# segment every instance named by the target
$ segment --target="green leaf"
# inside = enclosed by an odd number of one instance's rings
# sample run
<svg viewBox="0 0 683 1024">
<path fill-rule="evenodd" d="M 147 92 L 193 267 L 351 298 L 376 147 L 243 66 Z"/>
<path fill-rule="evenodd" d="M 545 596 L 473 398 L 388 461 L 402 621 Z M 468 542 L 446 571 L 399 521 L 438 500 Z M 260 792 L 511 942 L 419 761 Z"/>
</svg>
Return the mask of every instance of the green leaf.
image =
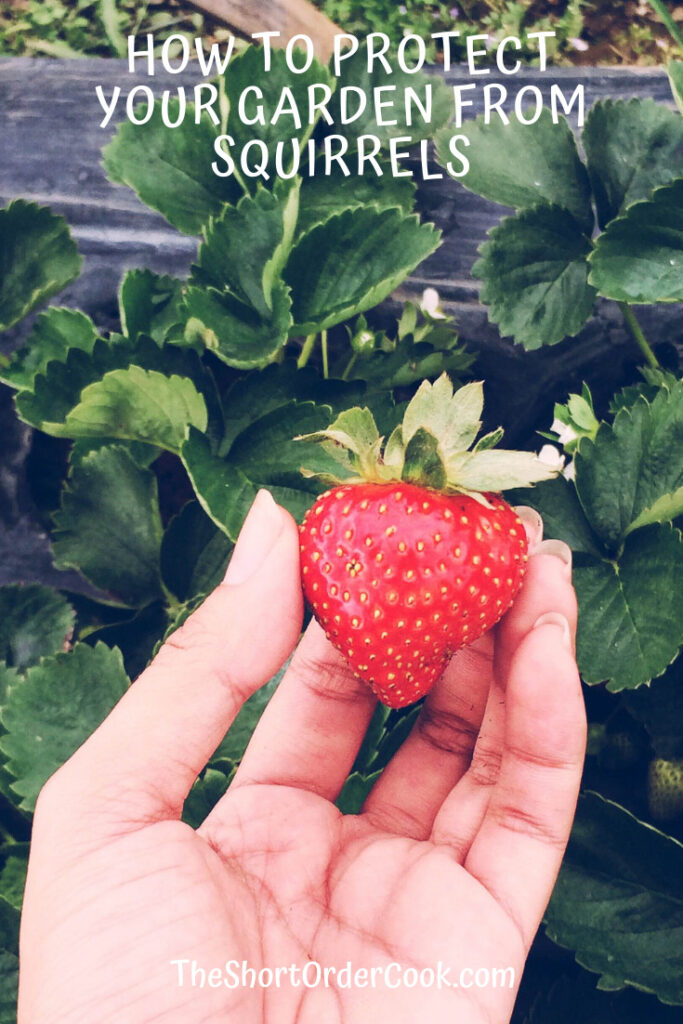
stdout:
<svg viewBox="0 0 683 1024">
<path fill-rule="evenodd" d="M 0 331 L 6 331 L 43 302 L 62 290 L 80 274 L 82 261 L 66 220 L 49 209 L 23 200 L 16 200 L 0 212 Z"/>
<path fill-rule="evenodd" d="M 683 115 L 683 61 L 671 61 L 667 68 L 668 73 L 673 96 L 679 110 Z"/>
<path fill-rule="evenodd" d="M 434 384 L 423 382 L 405 410 L 402 427 L 403 440 L 406 445 L 418 429 L 422 427 L 439 439 L 445 457 L 464 451 L 472 444 L 480 429 L 484 400 L 483 385 L 480 381 L 468 383 L 454 392 L 452 382 L 443 373 Z"/>
<path fill-rule="evenodd" d="M 596 246 L 590 257 L 591 269 L 589 281 L 603 296 L 621 301 L 647 303 L 683 301 L 683 177 L 672 184 L 656 190 L 651 199 L 629 206 L 624 215 L 612 221 L 598 238 Z"/>
<path fill-rule="evenodd" d="M 347 210 L 332 217 L 303 236 L 296 245 L 284 272 L 284 278 L 292 291 L 292 313 L 295 324 L 291 334 L 309 334 L 330 327 L 379 303 L 408 276 L 411 271 L 438 247 L 441 234 L 430 224 L 420 225 L 418 216 L 405 216 L 399 209 L 380 210 L 368 207 L 361 210 Z"/>
<path fill-rule="evenodd" d="M 412 436 L 405 449 L 404 462 L 402 470 L 401 479 L 425 487 L 443 489 L 447 482 L 446 469 L 439 448 L 439 444 L 436 437 L 420 426 Z"/>
<path fill-rule="evenodd" d="M 16 1024 L 16 1014 L 18 983 L 18 956 L 14 953 L 0 948 L 0 1024 Z"/>
<path fill-rule="evenodd" d="M 64 217 L 52 213 L 50 209 L 20 200 L 16 200 L 0 211 L 0 331 L 8 329 L 39 305 L 64 288 L 79 275 L 82 261 Z"/>
<path fill-rule="evenodd" d="M 588 283 L 588 255 L 592 244 L 571 214 L 560 207 L 544 205 L 522 211 L 514 217 L 507 217 L 489 233 L 489 240 L 479 248 L 481 257 L 472 268 L 473 275 L 482 279 L 481 300 L 490 306 L 489 316 L 500 328 L 502 334 L 511 336 L 529 350 L 556 343 L 577 333 L 591 314 L 597 291 Z"/>
<path fill-rule="evenodd" d="M 0 379 L 17 390 L 32 389 L 36 374 L 45 372 L 48 363 L 52 360 L 64 361 L 69 349 L 81 349 L 86 352 L 91 352 L 95 343 L 97 335 L 94 325 L 88 316 L 76 310 L 52 307 L 39 315 L 25 345 L 12 355 L 8 368 L 0 369 Z"/>
<path fill-rule="evenodd" d="M 289 665 L 289 658 L 279 671 L 266 683 L 261 687 L 245 702 L 224 738 L 212 756 L 212 761 L 219 760 L 228 760 L 236 763 L 242 759 L 254 731 L 266 707 L 282 679 Z"/>
<path fill-rule="evenodd" d="M 683 920 L 683 845 L 641 822 L 620 806 L 592 793 L 581 796 L 568 850 L 545 919 L 548 934 L 555 942 L 574 951 L 579 964 L 601 975 L 611 989 L 631 985 L 655 994 L 664 1002 L 683 1004 L 683 950 L 679 941 Z"/>
<path fill-rule="evenodd" d="M 556 476 L 556 471 L 541 461 L 535 453 L 495 449 L 478 452 L 457 454 L 448 460 L 447 466 L 449 483 L 470 492 L 503 491 L 511 488 L 528 487 L 535 483 L 549 480 Z"/>
<path fill-rule="evenodd" d="M 567 209 L 586 232 L 590 233 L 593 223 L 590 186 L 586 169 L 579 157 L 573 133 L 565 117 L 554 123 L 550 109 L 544 108 L 535 124 L 525 125 L 514 119 L 507 125 L 496 117 L 487 125 L 482 115 L 464 124 L 457 132 L 468 138 L 467 158 L 470 165 L 468 173 L 458 180 L 473 192 L 495 202 L 518 209 L 524 209 L 540 203 L 554 204 Z M 452 158 L 448 147 L 454 128 L 449 127 L 440 131 L 436 141 L 438 161 L 445 167 Z"/>
<path fill-rule="evenodd" d="M 166 587 L 181 601 L 187 601 L 199 595 L 207 594 L 219 584 L 224 576 L 232 546 L 222 531 L 218 529 L 197 501 L 190 501 L 183 508 L 168 524 L 161 544 L 161 573 Z"/>
<path fill-rule="evenodd" d="M 644 686 L 623 695 L 627 708 L 645 727 L 651 739 L 656 757 L 668 760 L 683 759 L 683 658 L 678 657 L 661 677 L 652 681 L 649 686 Z"/>
<path fill-rule="evenodd" d="M 337 89 L 330 104 L 330 111 L 335 123 L 329 130 L 344 135 L 354 148 L 360 135 L 374 135 L 384 146 L 391 138 L 406 138 L 405 149 L 421 139 L 430 139 L 439 128 L 446 124 L 452 114 L 453 104 L 451 91 L 439 77 L 418 72 L 406 74 L 393 61 L 390 73 L 375 61 L 372 65 L 372 71 L 368 72 L 367 44 L 363 43 L 356 53 L 343 61 Z M 342 123 L 341 99 L 343 87 L 361 88 L 366 102 L 364 112 L 348 124 Z M 432 93 L 431 116 L 426 123 L 416 105 L 412 105 L 410 125 L 406 104 L 406 89 L 414 91 L 423 103 L 427 101 L 427 92 Z M 377 89 L 387 90 L 380 97 L 392 104 L 385 108 L 382 125 L 376 120 L 373 98 Z M 355 111 L 352 99 L 348 106 Z M 393 120 L 396 124 L 386 124 Z"/>
<path fill-rule="evenodd" d="M 212 520 L 232 541 L 236 541 L 247 513 L 256 496 L 257 489 L 239 468 L 217 457 L 212 453 L 209 441 L 201 432 L 190 428 L 189 435 L 181 450 L 181 457 L 197 497 L 203 509 Z"/>
<path fill-rule="evenodd" d="M 202 774 L 195 782 L 187 797 L 183 808 L 182 819 L 185 823 L 196 829 L 200 826 L 227 790 L 231 778 L 221 770 L 209 767 Z"/>
<path fill-rule="evenodd" d="M 683 487 L 679 487 L 675 492 L 663 495 L 659 498 L 648 508 L 643 511 L 631 525 L 627 532 L 631 532 L 636 529 L 659 522 L 671 522 L 683 513 Z"/>
<path fill-rule="evenodd" d="M 398 207 L 407 215 L 413 211 L 416 192 L 415 182 L 408 178 L 396 178 L 392 176 L 390 167 L 380 164 L 384 172 L 382 177 L 368 173 L 361 177 L 352 173 L 346 178 L 335 163 L 330 175 L 316 174 L 303 180 L 300 197 L 299 215 L 296 227 L 298 237 L 346 209 L 354 209 L 372 205 L 379 209 Z"/>
<path fill-rule="evenodd" d="M 140 609 L 132 616 L 122 621 L 104 625 L 88 633 L 82 638 L 90 647 L 101 641 L 109 647 L 118 647 L 122 654 L 126 673 L 134 681 L 147 666 L 154 655 L 156 644 L 163 635 L 168 625 L 168 614 L 167 607 L 160 599 Z"/>
<path fill-rule="evenodd" d="M 19 915 L 15 908 L 0 893 L 0 951 L 11 951 L 15 952 L 18 948 L 19 934 Z"/>
<path fill-rule="evenodd" d="M 0 750 L 8 757 L 7 768 L 15 780 L 11 788 L 17 795 L 20 808 L 32 811 L 40 790 L 47 780 L 75 751 L 101 723 L 127 689 L 128 683 L 120 652 L 101 643 L 93 647 L 78 643 L 70 652 L 56 655 L 29 669 L 24 677 L 11 690 L 0 717 L 6 732 L 0 739 Z"/>
<path fill-rule="evenodd" d="M 148 468 L 160 456 L 160 449 L 152 445 L 134 441 L 117 441 L 112 438 L 103 438 L 83 438 L 73 441 L 69 453 L 69 466 L 75 465 L 90 453 L 115 444 L 120 447 L 125 449 L 137 465 L 143 468 Z"/>
<path fill-rule="evenodd" d="M 551 480 L 540 483 L 531 490 L 510 491 L 506 496 L 507 500 L 513 504 L 530 505 L 542 515 L 544 526 L 544 536 L 561 540 L 568 544 L 575 553 L 583 553 L 600 558 L 603 553 L 602 545 L 594 533 L 579 502 L 575 487 L 561 475 Z"/>
<path fill-rule="evenodd" d="M 292 379 L 291 368 L 274 367 L 245 379 L 247 391 L 242 392 L 241 381 L 235 390 L 235 420 L 229 423 L 229 444 L 224 445 L 225 459 L 214 454 L 208 441 L 198 431 L 191 431 L 181 455 L 197 496 L 205 511 L 232 540 L 236 540 L 240 528 L 259 487 L 267 487 L 278 502 L 300 519 L 322 488 L 318 482 L 301 474 L 302 468 L 313 474 L 339 474 L 340 466 L 319 444 L 294 440 L 298 435 L 318 432 L 326 428 L 333 416 L 330 404 L 286 401 L 288 381 Z M 343 395 L 357 396 L 357 386 L 330 381 L 318 384 L 319 397 L 341 402 Z M 310 373 L 302 373 L 301 392 L 305 393 L 315 379 Z M 292 393 L 296 393 L 298 382 L 295 376 Z M 257 415 L 262 408 L 265 415 Z"/>
<path fill-rule="evenodd" d="M 642 382 L 626 386 L 616 393 L 612 398 L 610 402 L 609 410 L 612 415 L 616 415 L 622 408 L 630 408 L 637 402 L 638 398 L 643 397 L 651 402 L 656 397 L 660 390 L 661 384 L 651 384 L 643 380 Z"/>
<path fill-rule="evenodd" d="M 127 272 L 122 282 L 119 294 L 119 303 L 122 328 L 125 335 L 135 341 L 141 333 L 150 337 L 160 344 L 165 340 L 171 327 L 183 321 L 182 304 L 183 281 L 169 276 L 160 276 L 147 269 L 134 269 Z"/>
<path fill-rule="evenodd" d="M 472 366 L 473 358 L 463 346 L 457 345 L 457 334 L 452 330 L 445 334 L 432 334 L 429 338 L 417 343 L 409 336 L 397 341 L 386 351 L 377 349 L 369 356 L 357 361 L 347 375 L 347 380 L 359 379 L 386 390 L 402 387 L 408 387 L 425 379 L 434 379 L 445 371 L 454 383 Z"/>
<path fill-rule="evenodd" d="M 296 441 L 307 441 L 322 442 L 326 452 L 350 472 L 354 471 L 362 475 L 371 477 L 375 475 L 379 456 L 381 440 L 373 414 L 368 408 L 353 407 L 339 414 L 335 421 L 323 430 L 297 437 Z"/>
<path fill-rule="evenodd" d="M 299 150 L 313 132 L 314 124 L 308 124 L 308 91 L 310 86 L 319 83 L 334 88 L 335 82 L 328 70 L 315 59 L 308 70 L 299 74 L 292 74 L 287 67 L 285 51 L 281 49 L 272 49 L 270 70 L 264 73 L 263 49 L 250 45 L 239 55 L 232 59 L 223 77 L 228 110 L 227 132 L 234 139 L 235 145 L 229 148 L 236 163 L 243 148 L 252 140 L 262 140 L 268 151 L 268 160 L 264 161 L 259 152 L 258 163 L 264 162 L 271 180 L 276 177 L 275 151 L 279 142 L 284 146 L 283 162 L 286 168 L 292 164 L 293 142 Z M 245 102 L 245 114 L 250 119 L 257 116 L 257 108 L 262 108 L 262 123 L 247 124 L 239 117 L 239 100 L 244 91 L 257 83 L 263 97 L 251 97 L 251 102 Z M 286 103 L 292 98 L 301 113 L 302 126 L 298 128 L 293 117 L 283 112 L 276 120 L 274 116 L 286 88 L 290 92 L 283 97 Z M 253 180 L 247 179 L 246 184 L 251 187 Z M 251 163 L 255 155 L 252 151 Z"/>
<path fill-rule="evenodd" d="M 226 453 L 237 435 L 262 415 L 284 405 L 293 400 L 314 398 L 319 378 L 311 365 L 298 369 L 295 360 L 287 359 L 280 363 L 275 363 L 241 376 L 231 387 L 226 396 L 223 405 L 225 424 L 225 434 L 221 452 Z"/>
<path fill-rule="evenodd" d="M 64 361 L 51 360 L 44 371 L 36 374 L 31 390 L 19 393 L 16 398 L 17 412 L 24 421 L 42 430 L 48 422 L 62 422 L 70 410 L 78 404 L 81 392 L 87 385 L 102 378 L 109 370 L 130 365 L 139 354 L 134 345 L 126 339 L 118 339 L 108 342 L 103 339 L 97 339 L 90 353 L 77 349 L 70 349 L 66 352 Z"/>
<path fill-rule="evenodd" d="M 293 401 L 315 400 L 328 406 L 335 411 L 346 409 L 360 401 L 363 390 L 360 385 L 332 379 L 324 380 L 311 365 L 298 369 L 294 359 L 286 359 L 282 363 L 272 364 L 262 370 L 243 375 L 233 384 L 224 401 L 225 434 L 220 452 L 225 455 L 237 435 L 262 416 Z"/>
<path fill-rule="evenodd" d="M 265 486 L 297 519 L 301 518 L 321 489 L 319 482 L 301 475 L 302 468 L 313 474 L 339 475 L 339 464 L 318 444 L 294 440 L 297 436 L 318 432 L 326 427 L 331 417 L 330 406 L 308 402 L 296 403 L 292 402 L 262 417 L 240 434 L 233 443 L 228 456 L 229 462 L 257 486 Z"/>
<path fill-rule="evenodd" d="M 67 415 L 64 424 L 46 424 L 47 432 L 59 436 L 75 438 L 93 437 L 112 438 L 149 443 L 178 454 L 185 439 L 189 425 L 205 432 L 208 423 L 206 404 L 190 379 L 177 376 L 167 377 L 155 371 L 146 370 L 132 364 L 129 368 L 110 371 L 102 379 L 84 388 L 79 404 Z"/>
<path fill-rule="evenodd" d="M 152 339 L 142 337 L 136 342 L 118 336 L 109 341 L 98 338 L 91 353 L 70 349 L 64 362 L 51 361 L 44 374 L 36 374 L 32 391 L 21 392 L 16 398 L 17 410 L 22 419 L 44 431 L 52 424 L 63 424 L 68 414 L 79 402 L 82 391 L 90 384 L 102 380 L 106 373 L 134 365 L 145 370 L 153 370 L 168 376 L 176 375 L 190 378 L 204 398 L 213 418 L 222 419 L 215 392 L 215 384 L 196 352 L 173 345 L 158 346 Z"/>
<path fill-rule="evenodd" d="M 336 801 L 336 805 L 343 814 L 359 814 L 374 784 L 382 773 L 380 769 L 366 776 L 358 772 L 352 773 L 347 779 Z"/>
<path fill-rule="evenodd" d="M 678 382 L 674 388 L 662 388 L 651 403 L 640 397 L 632 407 L 622 409 L 616 416 L 612 425 L 602 424 L 594 440 L 583 438 L 575 458 L 577 491 L 584 509 L 596 533 L 613 548 L 634 529 L 656 522 L 669 520 L 682 511 L 681 492 L 683 485 L 683 382 Z"/>
<path fill-rule="evenodd" d="M 591 684 L 607 681 L 607 689 L 615 691 L 639 686 L 662 674 L 676 656 L 683 641 L 683 601 L 681 597 L 681 581 L 683 577 L 683 544 L 680 533 L 667 524 L 643 528 L 629 536 L 617 561 L 581 556 L 575 562 L 574 580 L 579 606 L 577 645 L 578 664 L 585 682 Z M 664 601 L 662 595 L 671 595 Z"/>
<path fill-rule="evenodd" d="M 8 902 L 13 906 L 20 910 L 22 905 L 24 890 L 26 881 L 27 863 L 27 857 L 9 856 L 6 861 L 0 873 L 0 890 Z M 0 1011 L 0 1021 L 3 1019 Z"/>
<path fill-rule="evenodd" d="M 171 129 L 162 123 L 161 102 L 157 100 L 152 117 L 145 124 L 137 125 L 127 120 L 120 124 L 113 139 L 103 150 L 103 164 L 111 181 L 131 187 L 145 204 L 161 213 L 172 225 L 185 234 L 198 235 L 211 217 L 219 214 L 225 203 L 235 203 L 242 193 L 235 177 L 220 177 L 213 172 L 211 165 L 215 158 L 214 143 L 217 131 L 208 114 L 203 113 L 197 125 L 193 105 L 189 104 L 182 125 Z M 178 119 L 179 103 L 177 99 L 168 102 L 168 117 L 172 124 Z"/>
<path fill-rule="evenodd" d="M 0 660 L 20 671 L 37 662 L 43 657 L 51 655 L 63 649 L 65 643 L 72 633 L 74 624 L 74 611 L 62 595 L 48 587 L 36 584 L 11 584 L 0 588 Z"/>
<path fill-rule="evenodd" d="M 273 311 L 273 291 L 291 250 L 298 211 L 299 182 L 285 189 L 281 188 L 272 193 L 259 186 L 254 197 L 244 196 L 236 207 L 227 207 L 219 218 L 212 219 L 206 233 L 206 241 L 200 245 L 198 263 L 193 280 L 200 284 L 208 284 L 220 291 L 228 291 L 236 299 L 249 306 L 264 320 L 269 320 Z"/>
<path fill-rule="evenodd" d="M 481 437 L 476 443 L 473 449 L 473 453 L 476 453 L 489 450 L 489 449 L 493 448 L 501 442 L 504 436 L 504 432 L 503 428 L 499 427 L 493 431 Z"/>
<path fill-rule="evenodd" d="M 18 960 L 19 912 L 4 896 L 0 895 L 0 1024 L 16 1024 L 18 977 Z"/>
<path fill-rule="evenodd" d="M 266 318 L 228 293 L 222 293 L 213 288 L 189 287 L 185 298 L 186 327 L 185 336 L 189 340 L 196 338 L 219 358 L 230 366 L 242 369 L 264 366 L 274 358 L 286 342 L 292 324 L 290 290 L 278 281 L 271 291 L 272 311 Z"/>
<path fill-rule="evenodd" d="M 10 688 L 16 680 L 19 674 L 15 668 L 7 666 L 3 661 L 0 661 L 0 708 L 4 702 Z M 0 784 L 0 790 L 2 788 Z"/>
<path fill-rule="evenodd" d="M 105 590 L 117 601 L 134 608 L 144 605 L 162 596 L 159 559 L 162 530 L 158 505 L 156 478 L 150 470 L 139 468 L 123 447 L 115 446 L 94 451 L 73 467 L 62 493 L 61 506 L 54 518 L 53 551 L 57 568 L 76 568 L 96 586 Z"/>
<path fill-rule="evenodd" d="M 582 138 L 587 157 L 589 173 L 597 205 L 601 228 L 633 203 L 649 196 L 653 189 L 683 176 L 683 122 L 680 115 L 648 98 L 615 101 L 611 100 L 597 101 L 588 114 Z"/>
</svg>

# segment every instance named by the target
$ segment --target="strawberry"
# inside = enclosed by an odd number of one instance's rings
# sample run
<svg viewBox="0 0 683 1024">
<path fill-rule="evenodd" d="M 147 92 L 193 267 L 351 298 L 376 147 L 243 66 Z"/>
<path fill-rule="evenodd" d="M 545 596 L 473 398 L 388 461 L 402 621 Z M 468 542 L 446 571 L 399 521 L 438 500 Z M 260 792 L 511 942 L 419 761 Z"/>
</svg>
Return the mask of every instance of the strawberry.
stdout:
<svg viewBox="0 0 683 1024">
<path fill-rule="evenodd" d="M 509 608 L 521 584 L 528 554 L 523 523 L 496 491 L 504 487 L 521 486 L 555 475 L 532 454 L 491 449 L 503 434 L 499 430 L 481 440 L 472 452 L 467 451 L 480 429 L 484 387 L 478 382 L 455 391 L 445 374 L 433 385 L 424 382 L 406 409 L 403 420 L 384 445 L 369 409 L 355 409 L 342 413 L 329 429 L 300 439 L 318 441 L 343 465 L 347 476 L 319 497 L 306 515 L 300 529 L 303 592 L 327 636 L 385 704 L 398 708 L 415 702 L 431 689 L 454 651 L 476 639 L 495 624 Z"/>
<path fill-rule="evenodd" d="M 648 776 L 648 802 L 651 815 L 654 821 L 664 821 L 671 820 L 683 815 L 683 759 L 669 760 L 658 758 L 650 761 Z"/>
</svg>

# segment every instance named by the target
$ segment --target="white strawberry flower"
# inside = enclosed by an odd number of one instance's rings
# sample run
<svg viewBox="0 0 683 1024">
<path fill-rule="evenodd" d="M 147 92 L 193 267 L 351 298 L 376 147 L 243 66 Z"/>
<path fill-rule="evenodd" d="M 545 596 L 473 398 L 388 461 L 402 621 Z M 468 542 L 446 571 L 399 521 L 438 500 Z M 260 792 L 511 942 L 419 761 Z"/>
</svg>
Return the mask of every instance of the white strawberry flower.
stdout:
<svg viewBox="0 0 683 1024">
<path fill-rule="evenodd" d="M 538 460 L 552 469 L 561 472 L 565 465 L 565 458 L 558 448 L 551 444 L 543 445 L 538 454 Z"/>
<path fill-rule="evenodd" d="M 433 287 L 427 287 L 423 292 L 420 304 L 420 309 L 433 319 L 447 319 L 447 316 L 443 312 L 440 305 L 440 297 L 438 291 Z"/>
<path fill-rule="evenodd" d="M 553 421 L 551 428 L 551 432 L 558 434 L 558 442 L 563 445 L 565 445 L 576 439 L 578 435 L 572 426 L 564 423 L 556 417 Z"/>
<path fill-rule="evenodd" d="M 575 481 L 575 464 L 573 460 L 570 460 L 566 465 L 562 473 L 565 479 L 571 481 Z"/>
</svg>

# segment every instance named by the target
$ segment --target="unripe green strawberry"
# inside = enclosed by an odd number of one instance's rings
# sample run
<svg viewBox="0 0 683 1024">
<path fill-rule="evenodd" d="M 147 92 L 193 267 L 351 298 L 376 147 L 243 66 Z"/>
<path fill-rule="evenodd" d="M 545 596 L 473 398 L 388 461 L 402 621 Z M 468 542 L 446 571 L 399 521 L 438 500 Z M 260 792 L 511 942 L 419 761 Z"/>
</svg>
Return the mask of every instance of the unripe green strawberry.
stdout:
<svg viewBox="0 0 683 1024">
<path fill-rule="evenodd" d="M 328 637 L 385 704 L 396 708 L 415 702 L 432 688 L 454 650 L 472 642 L 495 624 L 509 608 L 521 584 L 527 558 L 527 540 L 522 522 L 497 492 L 502 487 L 522 486 L 555 474 L 530 454 L 490 450 L 500 431 L 483 439 L 472 453 L 467 451 L 479 431 L 483 397 L 482 384 L 470 384 L 455 393 L 445 374 L 433 386 L 425 381 L 407 408 L 403 421 L 384 446 L 369 410 L 354 409 L 342 414 L 328 430 L 305 438 L 319 441 L 347 469 L 347 479 L 336 482 L 309 510 L 300 529 L 302 578 L 305 595 Z"/>
<path fill-rule="evenodd" d="M 650 761 L 648 777 L 648 801 L 651 817 L 657 821 L 665 821 L 674 819 L 683 814 L 683 759 L 671 760 L 658 759 Z"/>
</svg>

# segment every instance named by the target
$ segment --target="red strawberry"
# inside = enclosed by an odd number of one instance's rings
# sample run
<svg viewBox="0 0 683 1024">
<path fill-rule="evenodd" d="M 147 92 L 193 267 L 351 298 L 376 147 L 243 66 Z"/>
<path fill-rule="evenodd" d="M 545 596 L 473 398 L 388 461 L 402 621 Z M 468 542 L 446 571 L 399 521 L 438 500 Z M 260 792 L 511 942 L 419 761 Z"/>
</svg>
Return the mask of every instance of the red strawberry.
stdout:
<svg viewBox="0 0 683 1024">
<path fill-rule="evenodd" d="M 384 448 L 369 410 L 354 409 L 342 414 L 328 430 L 305 439 L 322 440 L 328 452 L 362 475 L 341 482 L 321 496 L 308 512 L 300 529 L 302 576 L 305 595 L 328 637 L 385 704 L 397 708 L 414 702 L 428 692 L 440 676 L 451 654 L 492 627 L 510 606 L 522 582 L 527 558 L 526 534 L 518 516 L 488 485 L 519 486 L 552 475 L 533 455 L 489 450 L 501 434 L 490 435 L 471 453 L 466 452 L 479 430 L 483 395 L 481 384 L 471 384 L 455 393 L 445 374 L 434 386 L 425 381 L 406 410 L 404 419 Z"/>
</svg>

